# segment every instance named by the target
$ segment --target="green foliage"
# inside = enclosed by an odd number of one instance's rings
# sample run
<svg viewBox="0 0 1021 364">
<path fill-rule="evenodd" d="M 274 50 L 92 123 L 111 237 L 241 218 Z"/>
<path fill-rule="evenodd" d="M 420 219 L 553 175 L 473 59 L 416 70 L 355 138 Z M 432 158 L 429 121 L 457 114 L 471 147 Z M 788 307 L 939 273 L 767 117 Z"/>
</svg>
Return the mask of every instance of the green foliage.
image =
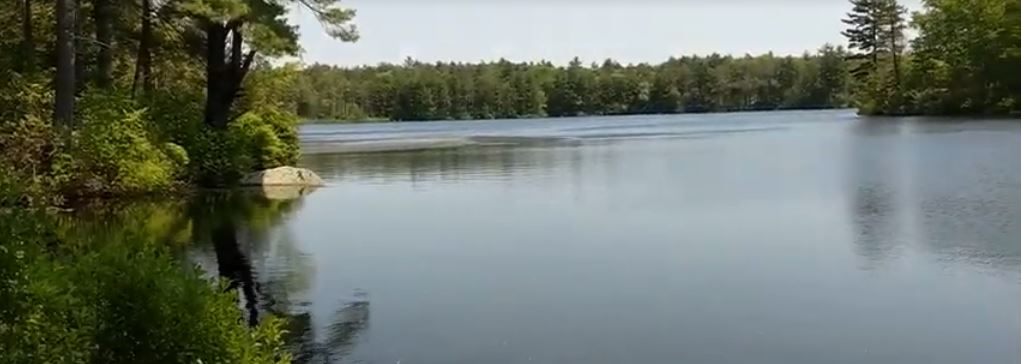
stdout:
<svg viewBox="0 0 1021 364">
<path fill-rule="evenodd" d="M 849 27 L 841 33 L 847 38 L 850 49 L 862 52 L 852 54 L 853 58 L 862 61 L 851 71 L 855 78 L 861 80 L 869 75 L 878 62 L 878 57 L 881 46 L 880 39 L 881 26 L 878 17 L 880 0 L 850 0 L 852 7 L 846 18 L 841 20 Z"/>
<path fill-rule="evenodd" d="M 300 80 L 300 70 L 297 64 L 290 63 L 279 67 L 271 67 L 267 65 L 261 65 L 252 71 L 245 80 L 243 96 L 238 100 L 236 107 L 240 111 L 263 110 L 274 108 L 284 110 L 292 110 L 296 107 L 299 97 L 297 93 L 297 84 Z"/>
<path fill-rule="evenodd" d="M 209 283 L 197 269 L 181 267 L 169 250 L 144 235 L 122 236 L 113 240 L 80 242 L 68 245 L 52 232 L 59 230 L 50 216 L 17 212 L 0 218 L 0 232 L 5 240 L 0 246 L 0 348 L 0 363 L 124 363 L 135 362 L 158 363 L 282 363 L 290 361 L 283 349 L 281 322 L 270 318 L 251 331 L 243 324 L 234 293 Z"/>
<path fill-rule="evenodd" d="M 74 179 L 65 188 L 65 194 L 94 195 L 152 193 L 171 187 L 175 179 L 186 166 L 179 163 L 188 160 L 186 152 L 176 147 L 168 147 L 154 140 L 147 128 L 144 109 L 138 109 L 133 101 L 125 97 L 90 95 L 82 100 L 79 119 L 81 124 L 74 133 L 68 147 L 68 152 L 71 156 Z M 175 154 L 173 158 L 167 154 L 168 151 Z"/>
<path fill-rule="evenodd" d="M 921 99 L 927 101 L 920 112 L 951 113 L 974 113 L 995 112 L 1003 106 L 1010 105 L 1017 94 L 1019 84 L 1015 76 L 1020 56 L 1013 51 L 1020 43 L 1011 30 L 1021 26 L 1021 18 L 1011 16 L 1011 4 L 1016 2 L 1001 0 L 968 1 L 932 0 L 925 2 L 926 11 L 916 16 L 914 22 L 919 31 L 919 37 L 914 41 L 916 67 L 922 90 Z"/>
<path fill-rule="evenodd" d="M 826 46 L 816 54 L 802 57 L 777 57 L 770 54 L 753 57 L 710 56 L 673 59 L 659 65 L 621 65 L 609 59 L 602 65 L 585 66 L 578 58 L 562 68 L 546 62 L 532 63 L 513 63 L 505 60 L 478 64 L 441 63 L 428 64 L 408 59 L 403 65 L 384 64 L 372 67 L 342 68 L 320 65 L 309 66 L 302 70 L 294 92 L 287 95 L 297 100 L 290 107 L 303 117 L 309 119 L 357 120 L 361 119 L 422 120 L 508 118 L 551 116 L 599 115 L 842 107 L 847 105 L 846 54 L 842 48 Z"/>
<path fill-rule="evenodd" d="M 32 114 L 32 108 L 10 113 L 15 120 L 0 122 L 0 146 L 7 152 L 0 156 L 0 170 L 9 171 L 0 176 L 0 207 L 39 203 L 50 204 L 59 202 L 59 197 L 76 198 L 154 193 L 173 188 L 177 183 L 191 181 L 212 186 L 234 185 L 246 172 L 296 163 L 298 155 L 297 118 L 280 109 L 284 104 L 273 91 L 260 91 L 246 96 L 245 103 L 255 108 L 238 116 L 225 131 L 214 131 L 201 122 L 201 96 L 186 92 L 158 92 L 137 100 L 115 93 L 87 93 L 79 101 L 79 122 L 73 132 L 66 133 L 54 128 L 41 117 Z M 281 86 L 293 81 L 294 71 L 255 72 L 254 82 L 261 86 Z M 0 100 L 10 100 L 11 104 L 31 105 L 39 94 L 17 90 L 13 96 L 0 91 Z M 35 86 L 28 84 L 22 89 L 33 90 Z"/>
<path fill-rule="evenodd" d="M 100 103 L 105 110 L 136 110 L 135 105 L 145 105 L 141 126 L 148 132 L 148 138 L 162 155 L 175 166 L 171 180 L 194 182 L 204 186 L 228 186 L 236 184 L 241 177 L 252 171 L 296 163 L 298 156 L 297 118 L 282 109 L 295 104 L 287 96 L 295 80 L 296 70 L 284 67 L 275 69 L 259 69 L 253 72 L 246 87 L 251 90 L 240 100 L 239 109 L 247 110 L 236 117 L 225 130 L 215 130 L 202 123 L 202 95 L 186 89 L 158 90 L 136 102 L 124 99 L 108 100 Z M 106 120 L 129 116 L 107 111 Z M 131 123 L 120 121 L 112 123 L 119 126 L 137 125 L 132 118 Z M 124 101 L 127 105 L 116 105 Z"/>
<path fill-rule="evenodd" d="M 174 87 L 166 90 L 158 90 L 146 96 L 139 102 L 147 106 L 147 114 L 148 128 L 157 140 L 174 143 L 183 146 L 188 150 L 189 143 L 203 130 L 202 119 L 202 95 L 191 90 Z"/>
<path fill-rule="evenodd" d="M 1015 0 L 925 0 L 923 11 L 914 14 L 912 23 L 919 35 L 913 40 L 910 54 L 902 55 L 905 44 L 902 33 L 905 28 L 903 16 L 905 10 L 892 0 L 856 0 L 854 14 L 859 12 L 859 3 L 873 4 L 873 12 L 860 15 L 876 25 L 875 43 L 862 46 L 857 36 L 864 33 L 853 28 L 848 33 L 853 46 L 872 57 L 873 61 L 859 59 L 854 69 L 863 76 L 856 77 L 854 92 L 859 111 L 866 114 L 1010 114 L 1019 111 L 1016 101 L 1021 93 L 1021 78 L 1016 70 L 1021 66 L 1021 5 Z"/>
<path fill-rule="evenodd" d="M 48 120 L 52 111 L 53 90 L 48 86 L 47 81 L 38 74 L 30 75 L 22 75 L 4 71 L 0 76 L 0 83 L 7 85 L 0 89 L 0 122 L 16 122 L 26 118 L 34 118 L 40 120 Z"/>
<path fill-rule="evenodd" d="M 189 148 L 193 154 L 203 156 L 198 159 L 193 159 L 189 169 L 190 174 L 199 185 L 206 186 L 229 186 L 235 184 L 245 173 L 254 168 L 255 160 L 243 152 L 244 147 L 226 131 L 214 130 L 203 130 L 190 141 Z"/>
<path fill-rule="evenodd" d="M 173 164 L 176 168 L 178 172 L 174 177 L 184 177 L 180 172 L 184 167 L 189 165 L 190 163 L 187 152 L 182 146 L 170 142 L 164 143 L 160 146 L 163 153 Z"/>
<path fill-rule="evenodd" d="M 0 208 L 11 206 L 28 206 L 47 205 L 60 202 L 59 196 L 54 193 L 67 174 L 57 165 L 66 160 L 61 152 L 62 147 L 58 131 L 48 122 L 52 97 L 52 92 L 47 91 L 44 83 L 33 83 L 28 78 L 15 74 L 7 74 L 9 83 L 7 88 L 0 89 L 0 150 L 4 151 L 0 155 Z"/>
<path fill-rule="evenodd" d="M 189 106 L 188 97 L 163 99 L 152 103 L 152 112 L 140 107 L 138 102 L 119 96 L 101 96 L 85 95 L 82 101 L 78 126 L 68 139 L 37 116 L 0 124 L 0 145 L 7 153 L 0 155 L 0 170 L 9 171 L 0 175 L 0 206 L 22 205 L 35 202 L 52 203 L 61 195 L 73 198 L 154 193 L 173 188 L 179 181 L 193 181 L 212 186 L 234 185 L 244 174 L 255 170 L 296 163 L 298 155 L 297 118 L 270 105 L 241 115 L 224 131 L 211 130 L 202 123 L 197 108 Z"/>
<path fill-rule="evenodd" d="M 292 115 L 273 109 L 246 113 L 230 124 L 230 136 L 242 150 L 241 154 L 247 155 L 252 159 L 254 170 L 273 168 L 296 163 L 298 156 L 297 118 Z"/>
<path fill-rule="evenodd" d="M 197 183 L 204 186 L 234 186 L 247 172 L 296 163 L 298 156 L 297 118 L 290 114 L 272 109 L 247 112 L 240 116 L 229 125 L 229 129 L 224 131 L 202 128 L 187 145 L 190 155 L 202 157 L 190 159 L 190 174 Z"/>
<path fill-rule="evenodd" d="M 59 152 L 60 145 L 56 144 L 58 134 L 49 124 L 33 116 L 16 121 L 0 124 L 0 150 L 4 151 L 0 156 L 0 208 L 7 206 L 28 206 L 47 205 L 59 202 L 59 197 L 55 195 L 58 185 L 66 176 L 66 172 L 54 167 L 64 159 Z"/>
<path fill-rule="evenodd" d="M 293 55 L 299 51 L 297 27 L 287 23 L 287 9 L 292 6 L 306 7 L 317 19 L 330 36 L 345 41 L 355 41 L 358 37 L 357 28 L 351 23 L 356 11 L 339 6 L 339 0 L 295 0 L 283 1 L 261 0 L 178 0 L 170 3 L 177 10 L 200 25 L 221 24 L 228 28 L 235 23 L 244 28 L 239 34 L 245 34 L 245 41 L 250 48 L 269 56 Z"/>
</svg>

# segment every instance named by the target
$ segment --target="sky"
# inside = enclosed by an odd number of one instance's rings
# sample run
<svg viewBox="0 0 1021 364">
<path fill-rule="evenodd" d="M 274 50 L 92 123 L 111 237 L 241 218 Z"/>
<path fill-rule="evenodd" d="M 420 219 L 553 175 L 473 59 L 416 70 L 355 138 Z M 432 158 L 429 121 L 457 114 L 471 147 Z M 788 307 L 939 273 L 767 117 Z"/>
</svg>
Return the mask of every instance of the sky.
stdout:
<svg viewBox="0 0 1021 364">
<path fill-rule="evenodd" d="M 357 11 L 355 22 L 362 37 L 356 43 L 343 43 L 327 36 L 307 9 L 295 8 L 290 15 L 299 28 L 304 52 L 300 59 L 306 64 L 319 63 L 348 66 L 399 63 L 408 57 L 427 62 L 444 61 L 472 62 L 497 60 L 503 58 L 513 61 L 534 61 L 547 60 L 563 65 L 576 56 L 589 63 L 611 58 L 623 63 L 659 63 L 672 56 L 716 53 L 739 55 L 773 52 L 779 55 L 798 54 L 816 49 L 825 43 L 845 44 L 840 32 L 844 27 L 841 20 L 850 7 L 847 0 L 517 0 L 342 0 L 342 4 Z M 900 0 L 911 10 L 918 10 L 920 0 Z"/>
</svg>

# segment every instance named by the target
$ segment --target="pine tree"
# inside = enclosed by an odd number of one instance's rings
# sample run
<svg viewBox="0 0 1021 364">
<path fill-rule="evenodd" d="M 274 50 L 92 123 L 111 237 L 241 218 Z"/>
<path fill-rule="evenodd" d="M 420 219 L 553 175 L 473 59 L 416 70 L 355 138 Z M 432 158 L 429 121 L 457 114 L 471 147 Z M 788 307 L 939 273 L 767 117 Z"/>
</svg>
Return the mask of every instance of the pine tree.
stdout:
<svg viewBox="0 0 1021 364">
<path fill-rule="evenodd" d="M 891 59 L 893 74 L 894 90 L 899 90 L 901 81 L 900 60 L 904 45 L 904 31 L 906 27 L 905 15 L 907 11 L 905 7 L 901 6 L 896 0 L 879 0 L 878 8 L 879 38 L 879 48 L 889 54 Z"/>
<path fill-rule="evenodd" d="M 859 81 L 863 81 L 877 69 L 879 62 L 879 55 L 881 47 L 879 15 L 880 11 L 880 2 L 886 0 L 851 0 L 852 10 L 842 22 L 849 27 L 841 33 L 848 39 L 849 48 L 852 52 L 852 58 L 864 61 L 851 70 L 851 74 Z"/>
</svg>

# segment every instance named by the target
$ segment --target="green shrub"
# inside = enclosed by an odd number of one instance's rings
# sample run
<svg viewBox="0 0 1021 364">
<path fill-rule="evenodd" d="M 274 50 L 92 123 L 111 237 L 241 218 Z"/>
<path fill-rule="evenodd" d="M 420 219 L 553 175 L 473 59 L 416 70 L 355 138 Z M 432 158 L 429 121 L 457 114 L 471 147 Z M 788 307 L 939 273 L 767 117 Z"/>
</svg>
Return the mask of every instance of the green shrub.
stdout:
<svg viewBox="0 0 1021 364">
<path fill-rule="evenodd" d="M 68 151 L 73 162 L 73 181 L 63 189 L 69 195 L 90 195 L 131 194 L 155 192 L 171 187 L 183 167 L 179 162 L 188 160 L 187 154 L 178 149 L 155 142 L 146 127 L 145 110 L 138 108 L 129 98 L 116 96 L 91 96 L 82 100 L 79 119 L 80 123 L 69 144 Z M 169 157 L 168 152 L 175 154 Z"/>
<path fill-rule="evenodd" d="M 161 145 L 161 150 L 164 154 L 174 165 L 174 169 L 179 173 L 175 176 L 179 178 L 184 176 L 183 172 L 189 164 L 190 160 L 187 152 L 181 145 L 168 142 Z"/>
<path fill-rule="evenodd" d="M 253 171 L 287 165 L 295 163 L 298 157 L 297 118 L 290 114 L 272 109 L 247 112 L 231 122 L 225 131 L 214 130 L 204 127 L 186 146 L 191 156 L 197 156 L 190 159 L 190 170 L 194 180 L 204 186 L 233 186 L 246 174 Z"/>
<path fill-rule="evenodd" d="M 63 170 L 54 168 L 56 163 L 65 160 L 60 152 L 59 135 L 49 124 L 34 116 L 23 116 L 21 119 L 0 123 L 0 160 L 0 207 L 9 206 L 24 206 L 53 204 L 59 202 L 55 193 L 57 186 L 66 176 Z"/>
<path fill-rule="evenodd" d="M 31 117 L 42 120 L 47 120 L 51 117 L 53 102 L 53 89 L 50 85 L 50 80 L 39 74 L 28 76 L 7 72 L 0 75 L 0 84 L 6 85 L 0 89 L 0 123 L 7 122 L 18 122 L 27 117 Z"/>
<path fill-rule="evenodd" d="M 267 109 L 254 112 L 245 113 L 231 124 L 229 128 L 231 135 L 244 150 L 253 160 L 255 169 L 267 169 L 295 163 L 298 157 L 298 143 L 296 127 L 298 119 L 292 115 L 273 109 Z"/>
<path fill-rule="evenodd" d="M 198 269 L 183 269 L 178 266 L 170 254 L 155 248 L 133 249 L 115 245 L 81 258 L 75 269 L 79 276 L 90 277 L 96 283 L 76 282 L 89 288 L 84 294 L 95 298 L 93 305 L 98 323 L 95 334 L 96 361 L 103 363 L 272 363 L 283 354 L 281 347 L 279 323 L 272 319 L 267 320 L 253 331 L 249 331 L 241 320 L 242 314 L 236 304 L 236 291 L 224 292 L 225 284 L 218 287 L 203 279 Z"/>
<path fill-rule="evenodd" d="M 156 92 L 141 100 L 148 110 L 147 115 L 148 128 L 156 139 L 166 142 L 170 142 L 182 146 L 188 151 L 191 143 L 204 130 L 202 105 L 204 104 L 203 95 L 186 90 L 173 90 L 162 92 Z"/>
<path fill-rule="evenodd" d="M 250 330 L 242 320 L 243 315 L 236 303 L 235 293 L 204 279 L 198 269 L 182 267 L 166 247 L 145 236 L 126 236 L 108 241 L 66 242 L 52 234 L 57 230 L 51 218 L 42 214 L 16 213 L 0 217 L 0 327 L 0 363 L 26 363 L 285 363 L 290 359 L 283 349 L 281 323 L 271 317 Z"/>
<path fill-rule="evenodd" d="M 141 194 L 162 191 L 179 182 L 199 184 L 205 186 L 232 186 L 248 172 L 296 163 L 299 153 L 297 130 L 298 118 L 270 100 L 273 94 L 254 93 L 239 101 L 239 109 L 253 108 L 237 116 L 226 130 L 214 130 L 203 123 L 202 114 L 202 95 L 188 91 L 155 93 L 138 100 L 117 92 L 87 93 L 78 101 L 77 121 L 72 133 L 62 132 L 52 127 L 48 121 L 52 95 L 46 91 L 45 84 L 26 81 L 14 75 L 13 86 L 0 93 L 0 122 L 0 147 L 6 152 L 0 158 L 0 170 L 9 172 L 0 177 L 0 206 L 30 203 L 49 196 L 85 197 Z M 285 82 L 291 78 L 266 72 L 261 82 Z"/>
<path fill-rule="evenodd" d="M 43 249 L 55 243 L 53 224 L 40 217 L 45 215 L 16 210 L 0 214 L 0 298 L 0 363 L 85 363 L 89 354 L 80 348 L 88 347 L 85 330 L 81 329 L 81 321 L 88 316 L 84 311 L 77 313 L 65 308 L 58 312 L 55 307 L 74 307 L 82 302 L 76 301 L 72 295 L 61 295 L 61 289 L 67 285 L 58 279 L 67 271 L 51 269 L 52 264 L 43 257 Z"/>
<path fill-rule="evenodd" d="M 272 101 L 275 95 L 260 91 L 247 92 L 244 98 L 238 101 L 237 110 L 251 110 L 243 113 L 232 120 L 226 130 L 214 130 L 203 123 L 202 95 L 185 90 L 178 92 L 166 92 L 148 97 L 144 101 L 148 111 L 146 115 L 148 126 L 157 140 L 177 144 L 187 151 L 187 179 L 203 186 L 233 186 L 246 174 L 253 171 L 296 163 L 298 156 L 297 118 Z M 268 87 L 280 82 L 290 82 L 286 74 L 280 75 L 266 73 L 259 77 L 257 84 Z M 174 152 L 167 151 L 168 156 Z"/>
</svg>

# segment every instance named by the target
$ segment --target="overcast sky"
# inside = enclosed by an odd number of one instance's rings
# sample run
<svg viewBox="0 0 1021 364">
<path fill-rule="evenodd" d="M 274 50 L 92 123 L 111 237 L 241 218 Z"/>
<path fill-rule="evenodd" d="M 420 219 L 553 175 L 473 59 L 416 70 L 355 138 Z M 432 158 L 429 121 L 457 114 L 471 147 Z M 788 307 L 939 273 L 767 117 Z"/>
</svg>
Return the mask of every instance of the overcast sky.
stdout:
<svg viewBox="0 0 1021 364">
<path fill-rule="evenodd" d="M 346 65 L 376 64 L 382 62 L 398 63 L 408 56 L 423 61 L 452 61 L 473 62 L 503 58 L 515 61 L 549 60 L 561 65 L 577 55 L 587 62 L 612 58 L 624 63 L 661 62 L 673 55 L 720 53 L 741 55 L 746 53 L 757 54 L 772 51 L 778 54 L 799 54 L 806 50 L 813 50 L 825 43 L 845 44 L 839 33 L 844 26 L 840 21 L 849 8 L 847 0 L 642 0 L 620 1 L 598 0 L 343 0 L 343 4 L 357 10 L 356 22 L 362 37 L 357 43 L 342 43 L 326 36 L 310 13 L 300 8 L 292 13 L 300 27 L 304 62 Z M 918 9 L 920 0 L 900 0 L 911 9 Z"/>
</svg>

